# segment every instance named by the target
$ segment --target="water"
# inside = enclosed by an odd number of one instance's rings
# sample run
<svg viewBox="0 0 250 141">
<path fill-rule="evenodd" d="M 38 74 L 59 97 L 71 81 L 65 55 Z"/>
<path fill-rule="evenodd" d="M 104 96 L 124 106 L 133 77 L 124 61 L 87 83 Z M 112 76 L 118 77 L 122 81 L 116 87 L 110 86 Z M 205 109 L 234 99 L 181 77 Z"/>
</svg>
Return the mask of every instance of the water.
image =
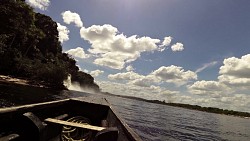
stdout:
<svg viewBox="0 0 250 141">
<path fill-rule="evenodd" d="M 237 117 L 215 114 L 191 110 L 146 102 L 123 98 L 103 95 L 95 95 L 98 97 L 106 97 L 112 106 L 131 128 L 145 141 L 164 141 L 168 140 L 172 141 L 179 140 L 188 141 L 192 140 L 207 141 L 219 141 L 223 140 L 228 141 L 246 141 L 250 140 L 250 119 L 246 119 Z M 23 86 L 5 85 L 0 85 L 0 106 L 5 107 L 17 105 L 55 100 L 73 97 L 87 96 L 92 94 L 83 93 L 74 91 L 55 91 L 39 88 L 32 88 Z"/>
<path fill-rule="evenodd" d="M 150 141 L 152 140 L 156 141 L 177 140 L 184 140 L 188 141 L 193 140 L 202 141 L 213 141 L 217 140 L 219 141 L 223 140 L 228 141 L 250 141 L 250 120 L 242 118 L 230 116 L 216 114 L 174 107 L 163 105 L 128 99 L 112 97 L 107 99 L 112 102 L 112 103 L 115 108 L 132 128 L 146 141 Z"/>
</svg>

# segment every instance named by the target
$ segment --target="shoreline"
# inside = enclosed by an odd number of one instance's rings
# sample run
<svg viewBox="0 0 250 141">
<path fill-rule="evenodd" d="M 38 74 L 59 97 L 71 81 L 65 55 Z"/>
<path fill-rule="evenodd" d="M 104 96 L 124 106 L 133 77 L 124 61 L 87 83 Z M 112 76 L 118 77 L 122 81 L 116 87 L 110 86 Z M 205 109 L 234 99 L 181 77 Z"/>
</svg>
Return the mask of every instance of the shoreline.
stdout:
<svg viewBox="0 0 250 141">
<path fill-rule="evenodd" d="M 204 107 L 198 106 L 199 108 L 198 107 L 197 109 L 197 105 L 184 104 L 178 103 L 168 103 L 162 102 L 158 100 L 149 100 L 141 98 L 128 96 L 121 95 L 117 95 L 106 92 L 102 92 L 102 94 L 107 95 L 119 97 L 131 99 L 147 102 L 157 104 L 170 106 L 182 108 L 192 110 L 204 112 L 208 113 L 212 113 L 217 114 L 230 116 L 243 118 L 246 119 L 250 119 L 250 113 L 246 112 L 243 112 L 230 110 L 227 111 L 237 112 L 237 115 L 235 112 L 234 114 L 230 113 L 223 113 L 222 111 L 218 112 L 212 111 L 211 109 L 216 109 L 225 111 L 223 110 L 225 109 L 221 109 L 212 107 Z M 238 115 L 240 114 L 246 114 L 244 115 Z M 210 108 L 210 110 L 208 109 Z"/>
<path fill-rule="evenodd" d="M 23 78 L 19 78 L 7 75 L 0 75 L 0 83 L 5 84 L 13 84 L 27 86 L 41 88 L 49 89 L 53 89 L 68 90 L 64 85 L 64 89 L 61 85 L 61 87 L 53 87 L 51 86 L 50 88 L 49 84 L 45 84 L 45 82 L 40 82 L 32 80 L 30 80 Z"/>
<path fill-rule="evenodd" d="M 31 84 L 31 81 L 24 79 L 17 78 L 10 76 L 4 75 L 0 75 L 0 82 L 3 83 L 15 84 L 28 86 L 32 86 L 36 87 L 47 88 L 43 85 L 37 84 Z"/>
</svg>

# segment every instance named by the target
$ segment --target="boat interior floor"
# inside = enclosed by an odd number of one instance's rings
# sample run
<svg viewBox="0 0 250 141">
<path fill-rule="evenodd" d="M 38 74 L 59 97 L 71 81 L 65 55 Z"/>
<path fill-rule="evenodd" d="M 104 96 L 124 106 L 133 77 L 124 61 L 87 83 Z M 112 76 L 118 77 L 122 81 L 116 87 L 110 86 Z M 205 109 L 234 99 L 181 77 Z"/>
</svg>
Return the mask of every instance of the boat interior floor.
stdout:
<svg viewBox="0 0 250 141">
<path fill-rule="evenodd" d="M 28 112 L 23 114 L 21 120 L 17 121 L 22 123 L 18 126 L 23 125 L 22 129 L 16 128 L 16 130 L 10 131 L 0 134 L 0 140 L 12 141 L 29 140 L 49 141 L 75 141 L 73 140 L 82 141 L 117 141 L 119 133 L 117 127 L 107 127 L 108 123 L 105 119 L 102 120 L 100 126 L 91 125 L 91 120 L 87 118 L 80 116 L 76 116 L 72 117 L 67 114 L 58 115 L 57 117 L 47 118 L 43 120 L 39 119 L 33 112 Z"/>
</svg>

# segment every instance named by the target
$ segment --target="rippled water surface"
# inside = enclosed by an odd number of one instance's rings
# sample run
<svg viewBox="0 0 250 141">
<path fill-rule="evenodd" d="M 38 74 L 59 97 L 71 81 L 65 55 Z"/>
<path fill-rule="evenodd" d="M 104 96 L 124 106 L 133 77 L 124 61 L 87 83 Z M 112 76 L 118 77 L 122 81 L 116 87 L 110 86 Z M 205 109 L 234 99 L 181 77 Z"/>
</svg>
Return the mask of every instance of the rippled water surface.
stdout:
<svg viewBox="0 0 250 141">
<path fill-rule="evenodd" d="M 212 141 L 216 140 L 221 141 L 221 140 L 236 141 L 250 141 L 250 119 L 246 119 L 237 117 L 215 114 L 186 109 L 163 105 L 134 100 L 129 99 L 109 97 L 111 98 L 107 98 L 110 100 L 115 108 L 132 128 L 145 140 L 165 141 L 168 140 L 195 140 Z"/>
<path fill-rule="evenodd" d="M 163 105 L 150 103 L 136 100 L 102 95 L 95 95 L 98 97 L 106 97 L 118 113 L 132 129 L 140 135 L 144 141 L 148 141 L 155 140 L 153 141 L 181 140 L 214 141 L 219 140 L 232 141 L 250 141 L 250 119 L 246 119 L 237 117 L 221 115 L 191 110 Z M 87 96 L 92 94 L 90 94 L 72 91 L 54 91 L 37 88 L 33 88 L 8 85 L 0 85 L 0 106 L 3 107 L 48 101 L 67 98 L 74 97 Z"/>
</svg>

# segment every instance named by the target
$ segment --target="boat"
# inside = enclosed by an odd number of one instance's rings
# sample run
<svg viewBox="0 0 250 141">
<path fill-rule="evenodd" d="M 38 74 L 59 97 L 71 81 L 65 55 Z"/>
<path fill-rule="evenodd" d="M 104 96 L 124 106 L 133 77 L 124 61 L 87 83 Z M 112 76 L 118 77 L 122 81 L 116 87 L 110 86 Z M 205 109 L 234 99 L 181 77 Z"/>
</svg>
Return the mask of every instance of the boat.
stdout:
<svg viewBox="0 0 250 141">
<path fill-rule="evenodd" d="M 75 98 L 53 101 L 34 104 L 25 105 L 13 107 L 3 108 L 0 109 L 0 141 L 75 141 L 73 140 L 82 141 L 141 141 L 141 139 L 121 118 L 112 108 L 112 107 L 105 98 L 85 97 L 81 97 L 79 98 Z"/>
</svg>

